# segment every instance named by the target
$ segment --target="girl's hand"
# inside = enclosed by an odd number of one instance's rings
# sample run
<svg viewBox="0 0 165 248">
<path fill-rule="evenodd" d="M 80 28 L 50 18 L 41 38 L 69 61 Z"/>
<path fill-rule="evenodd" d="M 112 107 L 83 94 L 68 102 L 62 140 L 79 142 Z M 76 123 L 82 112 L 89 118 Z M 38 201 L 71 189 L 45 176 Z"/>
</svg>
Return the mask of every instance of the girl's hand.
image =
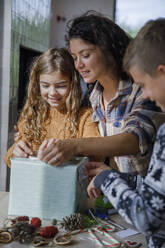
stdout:
<svg viewBox="0 0 165 248">
<path fill-rule="evenodd" d="M 110 171 L 110 167 L 106 165 L 102 162 L 89 162 L 86 166 L 86 175 L 90 176 L 88 177 L 93 177 L 100 173 L 101 171 L 109 169 Z"/>
<path fill-rule="evenodd" d="M 28 156 L 33 154 L 33 152 L 30 146 L 27 142 L 25 142 L 22 140 L 20 140 L 15 146 L 14 150 L 13 151 L 14 156 L 17 157 L 28 157 Z"/>
<path fill-rule="evenodd" d="M 95 177 L 94 177 L 89 184 L 87 188 L 87 191 L 89 198 L 98 198 L 100 196 L 101 192 L 101 190 L 96 188 L 94 185 L 94 181 Z"/>
<path fill-rule="evenodd" d="M 37 157 L 41 160 L 51 165 L 55 165 L 56 166 L 60 165 L 66 161 L 70 159 L 74 156 L 75 149 L 71 146 L 70 140 L 55 140 L 52 138 L 49 140 L 45 140 L 41 145 L 39 149 Z"/>
</svg>

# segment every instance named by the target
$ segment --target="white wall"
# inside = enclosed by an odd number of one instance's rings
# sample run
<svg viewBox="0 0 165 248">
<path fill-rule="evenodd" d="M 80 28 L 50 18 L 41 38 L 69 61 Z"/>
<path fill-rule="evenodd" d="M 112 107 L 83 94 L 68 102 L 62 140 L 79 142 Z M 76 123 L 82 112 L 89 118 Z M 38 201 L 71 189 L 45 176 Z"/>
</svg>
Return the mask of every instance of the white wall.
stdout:
<svg viewBox="0 0 165 248">
<path fill-rule="evenodd" d="M 0 3 L 0 34 L 1 38 L 0 47 L 0 190 L 6 191 L 6 184 L 7 168 L 5 164 L 4 163 L 3 159 L 7 149 L 8 135 L 8 125 L 9 103 L 9 95 L 10 73 L 10 60 L 11 40 L 11 0 L 1 0 Z"/>
<path fill-rule="evenodd" d="M 96 10 L 113 19 L 114 6 L 115 0 L 52 0 L 52 15 L 51 30 L 50 47 L 60 47 L 65 46 L 64 37 L 65 33 L 65 29 L 67 21 L 73 18 L 82 14 L 88 10 Z M 66 21 L 64 23 L 61 19 L 58 23 L 56 19 L 57 15 L 61 16 L 66 18 Z"/>
</svg>

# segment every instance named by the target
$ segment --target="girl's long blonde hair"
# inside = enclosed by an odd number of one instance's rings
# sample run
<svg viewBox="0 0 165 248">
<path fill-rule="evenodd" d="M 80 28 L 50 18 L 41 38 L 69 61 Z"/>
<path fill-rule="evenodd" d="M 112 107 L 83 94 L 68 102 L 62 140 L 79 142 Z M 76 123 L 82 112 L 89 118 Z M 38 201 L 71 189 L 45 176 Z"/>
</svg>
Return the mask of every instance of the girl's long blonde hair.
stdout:
<svg viewBox="0 0 165 248">
<path fill-rule="evenodd" d="M 41 144 L 44 139 L 46 135 L 46 131 L 44 127 L 44 122 L 49 118 L 50 107 L 48 103 L 41 97 L 39 80 L 41 74 L 48 74 L 57 71 L 66 76 L 70 79 L 70 92 L 67 98 L 66 103 L 66 117 L 67 121 L 70 121 L 70 131 L 73 137 L 77 130 L 79 111 L 81 103 L 81 95 L 82 93 L 80 83 L 80 79 L 79 75 L 74 66 L 74 62 L 72 57 L 66 49 L 64 48 L 55 49 L 51 48 L 45 52 L 40 56 L 36 59 L 32 66 L 28 88 L 28 94 L 26 102 L 24 106 L 21 114 L 19 120 L 24 119 L 24 134 L 28 142 L 33 142 L 37 144 Z"/>
</svg>

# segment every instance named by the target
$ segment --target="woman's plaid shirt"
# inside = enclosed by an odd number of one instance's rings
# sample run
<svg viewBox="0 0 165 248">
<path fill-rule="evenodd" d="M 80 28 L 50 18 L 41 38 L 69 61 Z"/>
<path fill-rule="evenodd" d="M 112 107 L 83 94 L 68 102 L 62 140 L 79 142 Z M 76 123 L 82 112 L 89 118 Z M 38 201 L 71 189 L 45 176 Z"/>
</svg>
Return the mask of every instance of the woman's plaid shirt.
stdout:
<svg viewBox="0 0 165 248">
<path fill-rule="evenodd" d="M 155 141 L 156 133 L 159 127 L 165 120 L 165 114 L 161 112 L 159 108 L 155 104 L 149 100 L 142 98 L 142 92 L 140 87 L 134 83 L 120 80 L 118 90 L 114 98 L 110 100 L 108 104 L 106 109 L 103 108 L 102 99 L 103 87 L 97 82 L 91 94 L 90 99 L 92 105 L 93 111 L 93 121 L 98 123 L 99 131 L 102 136 L 109 136 L 117 134 L 124 132 L 131 133 L 135 134 L 139 139 L 139 147 L 140 151 L 139 154 L 135 155 L 115 157 L 115 161 L 118 167 L 121 172 L 137 172 L 141 174 L 141 175 L 145 175 L 150 159 L 154 142 Z"/>
</svg>

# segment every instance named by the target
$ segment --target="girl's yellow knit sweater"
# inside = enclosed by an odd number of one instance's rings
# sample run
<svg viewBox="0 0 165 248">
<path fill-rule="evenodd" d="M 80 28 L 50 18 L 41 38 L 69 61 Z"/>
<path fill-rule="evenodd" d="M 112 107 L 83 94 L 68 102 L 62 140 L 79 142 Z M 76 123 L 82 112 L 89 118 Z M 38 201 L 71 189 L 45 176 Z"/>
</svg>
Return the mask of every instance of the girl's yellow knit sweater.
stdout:
<svg viewBox="0 0 165 248">
<path fill-rule="evenodd" d="M 47 134 L 46 135 L 46 139 L 54 138 L 55 139 L 67 139 L 71 138 L 71 134 L 69 130 L 69 122 L 67 122 L 66 117 L 66 111 L 58 111 L 58 110 L 54 108 L 52 109 L 51 109 L 48 121 L 46 121 L 45 128 Z M 92 121 L 92 109 L 88 107 L 84 107 L 80 109 L 78 124 L 78 129 L 76 134 L 73 138 L 95 137 L 100 137 L 98 129 L 97 124 Z M 22 140 L 26 141 L 26 138 L 24 134 L 24 120 L 23 120 L 19 122 L 18 126 L 19 132 L 21 135 L 17 141 L 10 147 L 6 154 L 4 159 L 6 164 L 10 167 L 10 158 L 13 157 L 13 150 L 17 142 L 22 139 Z M 38 145 L 37 146 L 35 142 L 32 142 L 31 146 L 33 151 L 37 151 L 39 148 L 40 144 Z M 102 159 L 100 158 L 96 160 L 103 161 L 103 157 Z"/>
</svg>

